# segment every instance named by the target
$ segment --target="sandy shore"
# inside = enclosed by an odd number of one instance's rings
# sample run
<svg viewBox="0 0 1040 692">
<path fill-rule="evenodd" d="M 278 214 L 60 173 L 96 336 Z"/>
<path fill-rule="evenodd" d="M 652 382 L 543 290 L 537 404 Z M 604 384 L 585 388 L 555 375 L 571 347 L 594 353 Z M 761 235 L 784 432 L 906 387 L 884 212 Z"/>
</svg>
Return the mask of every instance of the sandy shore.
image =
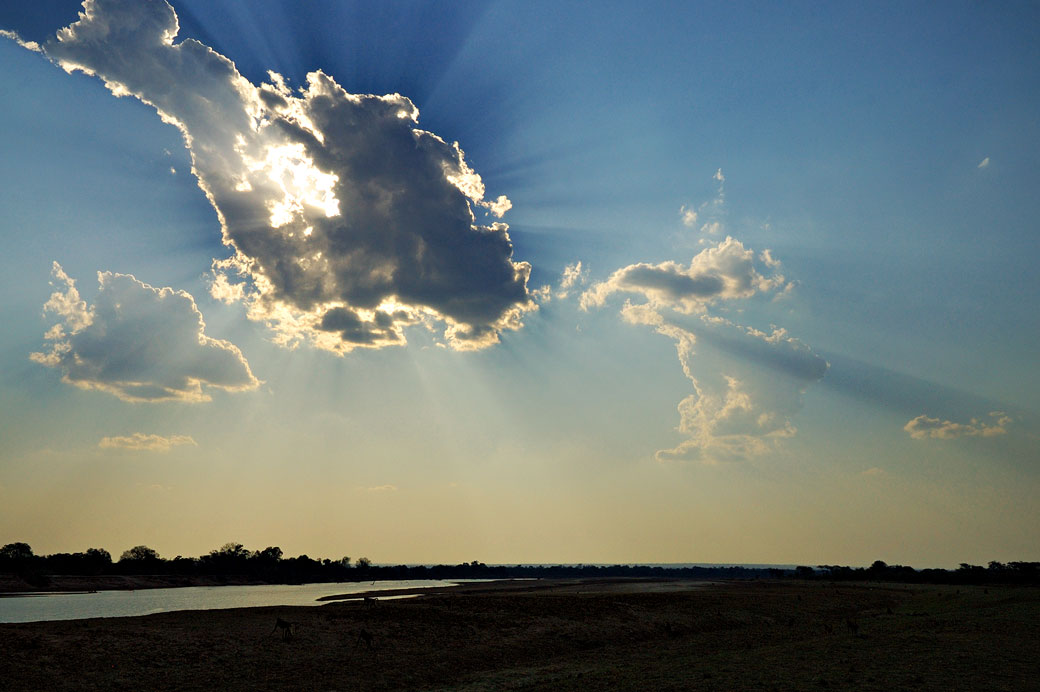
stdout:
<svg viewBox="0 0 1040 692">
<path fill-rule="evenodd" d="M 712 583 L 707 581 L 654 578 L 590 578 L 586 579 L 508 579 L 462 583 L 452 586 L 418 587 L 369 591 L 320 597 L 317 601 L 356 601 L 368 598 L 395 598 L 413 596 L 499 594 L 504 593 L 528 593 L 550 591 L 561 594 L 570 593 L 578 594 L 609 593 L 639 593 L 683 591 L 706 586 Z"/>
<path fill-rule="evenodd" d="M 716 583 L 564 581 L 554 584 L 515 583 L 493 589 L 479 583 L 407 600 L 337 601 L 315 607 L 281 607 L 164 613 L 142 617 L 0 625 L 0 682 L 11 692 L 46 690 L 612 690 L 1036 690 L 1040 672 L 1040 589 L 768 582 Z M 294 623 L 295 635 L 285 640 L 273 630 L 278 617 Z"/>
</svg>

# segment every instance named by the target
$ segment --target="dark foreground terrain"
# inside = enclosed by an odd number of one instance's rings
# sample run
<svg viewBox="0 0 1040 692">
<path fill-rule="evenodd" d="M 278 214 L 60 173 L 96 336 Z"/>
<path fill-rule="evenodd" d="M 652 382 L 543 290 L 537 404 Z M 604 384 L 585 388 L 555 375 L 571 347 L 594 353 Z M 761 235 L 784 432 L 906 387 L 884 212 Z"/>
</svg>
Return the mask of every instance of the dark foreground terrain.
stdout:
<svg viewBox="0 0 1040 692">
<path fill-rule="evenodd" d="M 0 688 L 7 690 L 627 690 L 1040 690 L 1040 589 L 1019 587 L 968 587 L 762 582 L 703 584 L 666 583 L 614 583 L 560 583 L 545 589 L 474 589 L 407 600 L 334 602 L 320 607 L 247 609 L 169 613 L 144 617 L 0 625 Z M 297 623 L 295 636 L 285 641 L 272 630 L 278 617 Z M 371 634 L 371 649 L 359 636 L 362 629 Z"/>
</svg>

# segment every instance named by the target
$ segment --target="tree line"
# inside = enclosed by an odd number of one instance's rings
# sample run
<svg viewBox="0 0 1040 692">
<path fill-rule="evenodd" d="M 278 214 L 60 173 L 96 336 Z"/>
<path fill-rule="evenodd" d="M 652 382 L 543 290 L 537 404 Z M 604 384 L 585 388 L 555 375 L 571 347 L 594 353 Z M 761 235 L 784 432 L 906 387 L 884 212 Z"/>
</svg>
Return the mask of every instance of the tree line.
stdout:
<svg viewBox="0 0 1040 692">
<path fill-rule="evenodd" d="M 790 578 L 838 581 L 886 581 L 908 583 L 947 583 L 966 584 L 1001 583 L 1040 584 L 1040 562 L 990 562 L 987 568 L 963 563 L 957 570 L 921 569 L 875 561 L 869 568 L 832 565 L 798 566 L 794 570 L 732 566 L 561 565 L 490 565 L 477 561 L 452 565 L 375 565 L 367 558 L 312 558 L 306 555 L 286 557 L 278 546 L 272 546 L 259 550 L 248 550 L 240 543 L 230 542 L 202 556 L 165 558 L 149 546 L 139 545 L 123 552 L 116 561 L 106 549 L 92 547 L 83 552 L 36 555 L 26 542 L 5 544 L 0 550 L 0 573 L 17 574 L 30 584 L 45 586 L 50 575 L 106 576 L 154 575 L 190 577 L 236 578 L 265 583 L 287 583 L 383 580 L 617 577 L 711 579 L 775 579 Z"/>
<path fill-rule="evenodd" d="M 878 559 L 868 568 L 833 565 L 820 565 L 816 567 L 798 566 L 794 571 L 794 577 L 802 579 L 818 579 L 832 581 L 874 581 L 908 583 L 971 584 L 1040 584 L 1040 562 L 1024 562 L 1016 561 L 1004 563 L 992 560 L 986 567 L 964 563 L 954 570 L 928 568 L 919 570 L 903 565 L 889 565 Z"/>
</svg>

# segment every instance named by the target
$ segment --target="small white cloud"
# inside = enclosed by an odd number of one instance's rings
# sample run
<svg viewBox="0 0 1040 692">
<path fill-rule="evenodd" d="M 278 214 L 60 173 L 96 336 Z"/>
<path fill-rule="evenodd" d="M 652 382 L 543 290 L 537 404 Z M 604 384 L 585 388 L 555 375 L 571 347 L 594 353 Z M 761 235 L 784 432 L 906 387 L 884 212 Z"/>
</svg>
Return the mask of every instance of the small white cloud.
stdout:
<svg viewBox="0 0 1040 692">
<path fill-rule="evenodd" d="M 45 338 L 51 342 L 50 351 L 30 354 L 33 361 L 63 371 L 63 381 L 83 389 L 104 391 L 130 402 L 180 401 L 197 402 L 211 400 L 203 387 L 237 391 L 254 389 L 260 385 L 239 349 L 229 342 L 205 336 L 203 318 L 190 294 L 168 288 L 154 288 L 129 275 L 98 272 L 99 290 L 94 305 L 87 307 L 73 281 L 56 261 L 52 269 L 56 290 L 44 306 L 45 311 L 56 315 L 62 320 L 46 331 Z"/>
<path fill-rule="evenodd" d="M 771 268 L 779 268 L 781 264 L 779 260 L 774 257 L 770 249 L 766 249 L 760 253 L 760 259 L 765 265 Z"/>
<path fill-rule="evenodd" d="M 904 430 L 914 439 L 926 439 L 930 438 L 947 439 L 954 439 L 967 436 L 978 437 L 992 437 L 1007 434 L 1007 426 L 1014 420 L 1001 411 L 994 411 L 988 415 L 995 420 L 992 425 L 974 418 L 968 423 L 964 424 L 932 417 L 923 414 L 911 420 L 904 426 Z"/>
<path fill-rule="evenodd" d="M 982 169 L 989 167 L 990 163 L 990 159 L 989 157 L 985 157 L 977 166 L 977 168 Z"/>
<path fill-rule="evenodd" d="M 712 177 L 718 184 L 715 197 L 695 207 L 693 205 L 685 204 L 681 206 L 679 211 L 682 222 L 686 227 L 695 228 L 700 223 L 700 232 L 707 235 L 720 235 L 725 228 L 722 218 L 725 213 L 725 193 L 724 186 L 725 178 L 720 167 Z"/>
<path fill-rule="evenodd" d="M 231 304 L 244 300 L 245 286 L 241 283 L 231 283 L 225 273 L 217 272 L 212 275 L 209 287 L 210 295 L 215 299 L 227 304 Z"/>
<path fill-rule="evenodd" d="M 577 262 L 566 266 L 563 271 L 560 283 L 560 290 L 566 290 L 572 287 L 583 278 L 582 261 Z"/>
<path fill-rule="evenodd" d="M 872 467 L 861 472 L 861 475 L 869 477 L 878 477 L 886 475 L 886 472 L 882 469 L 878 467 Z"/>
<path fill-rule="evenodd" d="M 687 205 L 682 205 L 680 208 L 680 216 L 683 224 L 688 227 L 695 227 L 698 218 L 698 214 L 697 210 Z"/>
<path fill-rule="evenodd" d="M 397 486 L 390 484 L 383 485 L 365 488 L 367 492 L 378 493 L 390 492 L 394 492 L 398 490 Z"/>
<path fill-rule="evenodd" d="M 39 45 L 39 44 L 33 41 L 27 41 L 21 38 L 16 32 L 0 29 L 0 37 L 8 39 L 13 41 L 23 48 L 35 52 L 43 53 L 43 51 Z"/>
<path fill-rule="evenodd" d="M 583 285 L 587 282 L 588 271 L 584 269 L 581 261 L 565 266 L 562 273 L 558 288 L 554 296 L 559 299 L 564 299 L 569 296 L 571 289 L 579 285 Z"/>
<path fill-rule="evenodd" d="M 512 203 L 505 195 L 501 195 L 493 201 L 478 201 L 477 204 L 488 209 L 491 214 L 498 218 L 502 218 L 506 212 L 512 208 Z"/>
<path fill-rule="evenodd" d="M 173 447 L 186 445 L 197 446 L 196 442 L 191 436 L 180 435 L 162 436 L 155 434 L 135 433 L 129 436 L 121 436 L 103 437 L 97 445 L 103 449 L 124 449 L 138 451 L 151 451 L 164 453 L 170 451 Z"/>
</svg>

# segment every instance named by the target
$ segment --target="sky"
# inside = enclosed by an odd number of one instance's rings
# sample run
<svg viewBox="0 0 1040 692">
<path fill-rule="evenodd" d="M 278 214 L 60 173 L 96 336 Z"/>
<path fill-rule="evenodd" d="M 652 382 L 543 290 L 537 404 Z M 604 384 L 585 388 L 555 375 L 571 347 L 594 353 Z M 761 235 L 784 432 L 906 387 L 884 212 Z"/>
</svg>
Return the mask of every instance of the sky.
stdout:
<svg viewBox="0 0 1040 692">
<path fill-rule="evenodd" d="M 488 562 L 869 564 L 877 559 L 920 567 L 1040 559 L 1040 270 L 1040 44 L 1040 11 L 1034 3 L 729 3 L 529 1 L 398 2 L 251 0 L 19 0 L 0 7 L 0 323 L 0 542 L 26 541 L 40 554 L 149 545 L 165 557 L 203 554 L 229 541 L 321 557 L 366 556 L 376 563 Z"/>
</svg>

